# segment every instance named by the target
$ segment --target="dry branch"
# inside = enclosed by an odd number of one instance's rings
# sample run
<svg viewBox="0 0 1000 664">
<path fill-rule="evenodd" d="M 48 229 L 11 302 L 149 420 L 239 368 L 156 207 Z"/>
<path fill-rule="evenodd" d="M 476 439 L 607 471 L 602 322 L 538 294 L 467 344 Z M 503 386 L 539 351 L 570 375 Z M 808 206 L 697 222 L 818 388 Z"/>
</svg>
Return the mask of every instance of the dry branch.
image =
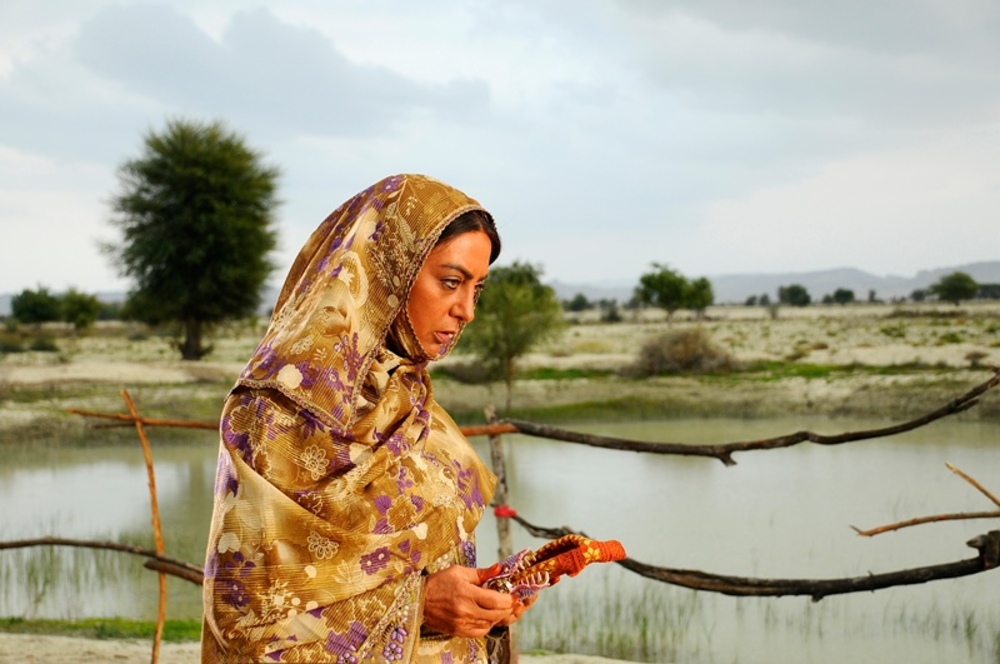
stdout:
<svg viewBox="0 0 1000 664">
<path fill-rule="evenodd" d="M 201 429 L 218 430 L 219 422 L 206 422 L 153 418 L 146 418 L 135 415 L 116 413 L 103 413 L 72 408 L 66 408 L 66 412 L 88 417 L 118 420 L 125 425 L 140 423 L 146 426 L 160 426 Z"/>
<path fill-rule="evenodd" d="M 1000 383 L 1000 369 L 993 369 L 993 377 L 932 412 L 902 423 L 881 428 L 830 435 L 822 435 L 808 430 L 767 439 L 735 442 L 715 445 L 705 445 L 670 442 L 649 442 L 586 434 L 518 420 L 505 420 L 522 434 L 584 444 L 597 447 L 619 450 L 663 454 L 710 457 L 718 459 L 728 466 L 735 465 L 732 453 L 762 449 L 772 449 L 789 447 L 802 442 L 810 442 L 822 445 L 834 445 L 894 435 L 913 430 L 950 415 L 962 412 L 977 404 L 980 396 Z"/>
<path fill-rule="evenodd" d="M 950 463 L 945 463 L 947 468 L 964 479 L 984 495 L 996 505 L 1000 508 L 1000 500 L 980 483 L 957 467 Z"/>
<path fill-rule="evenodd" d="M 983 572 L 1000 566 L 1000 531 L 990 531 L 967 542 L 967 545 L 980 551 L 977 557 L 956 562 L 858 577 L 831 579 L 769 579 L 719 575 L 699 571 L 654 566 L 628 558 L 617 563 L 644 577 L 683 587 L 735 596 L 810 596 L 814 602 L 831 595 L 873 591 L 895 586 L 921 584 L 929 581 L 961 577 Z M 568 527 L 549 528 L 532 525 L 520 516 L 512 516 L 534 536 L 551 539 L 576 532 Z"/>
<path fill-rule="evenodd" d="M 948 416 L 962 412 L 976 405 L 983 394 L 1000 384 L 1000 368 L 991 368 L 992 377 L 932 412 L 902 423 L 881 428 L 829 435 L 820 434 L 810 431 L 801 431 L 773 438 L 708 445 L 673 442 L 651 442 L 587 434 L 519 420 L 506 420 L 500 423 L 462 427 L 461 430 L 466 437 L 515 433 L 617 450 L 687 456 L 700 456 L 718 459 L 729 467 L 736 464 L 732 457 L 733 453 L 761 449 L 773 449 L 789 447 L 805 441 L 828 446 L 894 435 L 913 430 Z M 193 428 L 218 430 L 218 422 L 202 422 L 153 418 L 141 418 L 132 415 L 100 413 L 76 409 L 66 409 L 70 413 L 145 425 Z"/>
<path fill-rule="evenodd" d="M 991 511 L 989 512 L 969 512 L 942 514 L 918 517 L 865 530 L 860 529 L 855 526 L 850 526 L 858 535 L 868 537 L 909 527 L 929 523 L 954 520 L 968 520 L 986 518 L 1000 518 L 1000 511 Z"/>
<path fill-rule="evenodd" d="M 81 540 L 56 537 L 44 537 L 31 539 L 0 542 L 0 550 L 34 547 L 39 546 L 63 546 L 116 551 L 145 557 L 157 563 L 156 570 L 182 578 L 198 585 L 202 585 L 203 577 L 203 570 L 201 566 L 158 553 L 154 550 L 132 545 L 108 541 Z"/>
<path fill-rule="evenodd" d="M 990 512 L 971 512 L 940 514 L 914 518 L 865 530 L 851 526 L 859 535 L 868 537 L 912 526 L 935 522 L 953 520 L 967 520 L 985 518 L 1000 518 L 1000 511 L 992 511 Z M 954 473 L 961 477 L 987 497 L 995 504 L 1000 506 L 1000 500 L 976 480 L 952 464 L 946 462 L 946 466 Z"/>
</svg>

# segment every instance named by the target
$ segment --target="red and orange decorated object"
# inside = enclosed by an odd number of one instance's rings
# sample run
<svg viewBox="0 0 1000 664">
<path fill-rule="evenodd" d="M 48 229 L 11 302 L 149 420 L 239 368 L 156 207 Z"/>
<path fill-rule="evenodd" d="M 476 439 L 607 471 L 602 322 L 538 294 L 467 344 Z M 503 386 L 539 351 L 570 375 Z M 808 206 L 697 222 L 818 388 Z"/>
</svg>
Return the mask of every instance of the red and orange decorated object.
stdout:
<svg viewBox="0 0 1000 664">
<path fill-rule="evenodd" d="M 563 536 L 544 545 L 535 551 L 526 549 L 480 572 L 482 586 L 513 595 L 522 600 L 532 596 L 541 589 L 555 584 L 563 575 L 576 576 L 589 564 L 597 562 L 612 562 L 625 559 L 626 553 L 621 543 L 616 540 L 597 541 L 580 535 L 573 534 Z"/>
</svg>

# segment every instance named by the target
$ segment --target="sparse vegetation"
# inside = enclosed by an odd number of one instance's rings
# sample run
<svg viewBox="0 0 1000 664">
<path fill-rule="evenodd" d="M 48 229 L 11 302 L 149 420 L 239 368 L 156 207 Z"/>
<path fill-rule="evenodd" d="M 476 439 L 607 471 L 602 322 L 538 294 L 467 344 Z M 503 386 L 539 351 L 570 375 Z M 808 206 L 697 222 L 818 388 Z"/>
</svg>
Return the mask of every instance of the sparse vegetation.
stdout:
<svg viewBox="0 0 1000 664">
<path fill-rule="evenodd" d="M 627 373 L 637 376 L 651 376 L 674 373 L 727 371 L 735 368 L 737 364 L 732 356 L 712 342 L 707 332 L 700 328 L 676 330 L 658 336 L 646 342 L 642 347 L 635 363 Z"/>
</svg>

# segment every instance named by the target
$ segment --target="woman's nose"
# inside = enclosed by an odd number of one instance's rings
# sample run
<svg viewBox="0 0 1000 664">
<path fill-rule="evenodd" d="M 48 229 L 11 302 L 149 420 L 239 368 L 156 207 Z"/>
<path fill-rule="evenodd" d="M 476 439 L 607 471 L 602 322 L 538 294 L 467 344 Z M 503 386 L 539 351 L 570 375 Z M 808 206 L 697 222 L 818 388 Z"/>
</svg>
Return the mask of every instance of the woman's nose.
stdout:
<svg viewBox="0 0 1000 664">
<path fill-rule="evenodd" d="M 470 289 L 468 293 L 465 293 L 460 297 L 453 310 L 453 315 L 457 318 L 465 323 L 469 323 L 474 319 L 475 311 L 475 293 L 474 289 Z"/>
</svg>

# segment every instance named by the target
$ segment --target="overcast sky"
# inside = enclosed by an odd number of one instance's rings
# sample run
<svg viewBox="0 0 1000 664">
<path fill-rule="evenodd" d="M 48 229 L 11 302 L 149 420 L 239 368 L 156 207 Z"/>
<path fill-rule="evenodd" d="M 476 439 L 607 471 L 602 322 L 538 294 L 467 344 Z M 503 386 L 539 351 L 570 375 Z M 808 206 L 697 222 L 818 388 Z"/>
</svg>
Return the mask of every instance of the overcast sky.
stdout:
<svg viewBox="0 0 1000 664">
<path fill-rule="evenodd" d="M 98 242 L 117 238 L 108 221 L 118 165 L 139 153 L 144 132 L 160 130 L 167 119 L 223 120 L 282 170 L 278 283 L 310 231 L 344 199 L 385 175 L 401 172 L 426 173 L 462 188 L 495 214 L 504 240 L 503 263 L 518 259 L 543 264 L 546 278 L 599 284 L 634 279 L 655 260 L 692 276 L 855 267 L 880 275 L 911 276 L 918 270 L 1000 258 L 1000 4 L 994 0 L 530 0 L 478 1 L 286 0 L 253 4 L 228 0 L 176 0 L 166 3 L 93 0 L 0 0 L 0 294 L 38 286 L 93 292 L 128 288 L 98 249 Z"/>
</svg>

